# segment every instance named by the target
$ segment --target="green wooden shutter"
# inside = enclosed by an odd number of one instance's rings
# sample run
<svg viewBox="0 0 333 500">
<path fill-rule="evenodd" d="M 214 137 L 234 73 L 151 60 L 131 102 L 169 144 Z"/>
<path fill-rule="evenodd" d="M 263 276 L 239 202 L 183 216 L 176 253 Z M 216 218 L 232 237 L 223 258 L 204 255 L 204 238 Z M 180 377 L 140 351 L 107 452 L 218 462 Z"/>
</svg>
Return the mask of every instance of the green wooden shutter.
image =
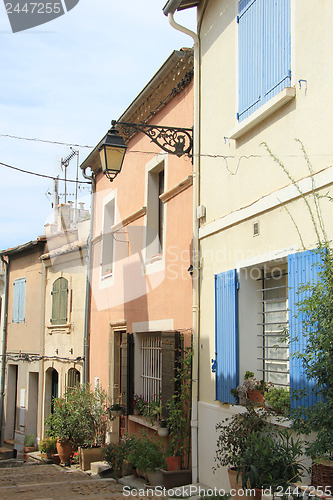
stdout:
<svg viewBox="0 0 333 500">
<path fill-rule="evenodd" d="M 56 280 L 53 284 L 52 291 L 52 314 L 51 323 L 54 325 L 63 324 L 67 323 L 68 297 L 68 280 L 62 277 Z"/>
</svg>

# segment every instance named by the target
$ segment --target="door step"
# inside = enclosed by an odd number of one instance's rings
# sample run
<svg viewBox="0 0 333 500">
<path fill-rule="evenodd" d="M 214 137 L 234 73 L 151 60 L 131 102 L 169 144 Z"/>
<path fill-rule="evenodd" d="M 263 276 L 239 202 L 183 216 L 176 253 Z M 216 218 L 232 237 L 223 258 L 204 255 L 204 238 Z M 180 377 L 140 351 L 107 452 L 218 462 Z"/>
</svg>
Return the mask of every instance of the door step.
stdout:
<svg viewBox="0 0 333 500">
<path fill-rule="evenodd" d="M 8 447 L 0 447 L 0 460 L 6 460 L 10 459 L 15 458 L 16 454 L 17 453 L 13 450 L 15 449 L 11 449 Z"/>
</svg>

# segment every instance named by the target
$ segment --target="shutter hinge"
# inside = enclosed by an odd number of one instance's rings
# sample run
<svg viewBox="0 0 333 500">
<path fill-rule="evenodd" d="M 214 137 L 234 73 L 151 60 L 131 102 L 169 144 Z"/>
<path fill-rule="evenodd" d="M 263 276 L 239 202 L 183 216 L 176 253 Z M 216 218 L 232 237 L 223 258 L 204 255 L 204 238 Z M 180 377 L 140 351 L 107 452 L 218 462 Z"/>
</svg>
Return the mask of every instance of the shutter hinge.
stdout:
<svg viewBox="0 0 333 500">
<path fill-rule="evenodd" d="M 238 112 L 236 115 L 237 120 L 239 121 L 239 116 L 240 116 Z"/>
<path fill-rule="evenodd" d="M 237 24 L 239 24 L 239 20 L 240 20 L 239 16 L 237 16 L 236 19 Z"/>
<path fill-rule="evenodd" d="M 212 368 L 211 366 L 212 373 L 216 373 L 217 367 L 217 363 L 216 359 L 212 359 L 211 361 L 212 365 Z"/>
<path fill-rule="evenodd" d="M 240 282 L 239 284 L 238 280 L 236 286 L 237 290 L 239 290 L 240 286 Z"/>
<path fill-rule="evenodd" d="M 291 78 L 291 70 L 289 70 L 288 73 L 289 78 Z"/>
</svg>

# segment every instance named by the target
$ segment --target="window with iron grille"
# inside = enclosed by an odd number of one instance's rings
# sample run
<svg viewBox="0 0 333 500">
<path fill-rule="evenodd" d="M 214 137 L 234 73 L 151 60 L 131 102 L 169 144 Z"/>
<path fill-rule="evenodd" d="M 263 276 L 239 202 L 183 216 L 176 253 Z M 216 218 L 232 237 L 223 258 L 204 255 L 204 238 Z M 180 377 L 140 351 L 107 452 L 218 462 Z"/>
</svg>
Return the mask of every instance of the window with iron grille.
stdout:
<svg viewBox="0 0 333 500">
<path fill-rule="evenodd" d="M 71 368 L 68 370 L 67 379 L 67 390 L 70 390 L 75 388 L 79 386 L 80 384 L 80 373 L 77 369 L 73 368 Z"/>
<path fill-rule="evenodd" d="M 162 360 L 161 337 L 156 335 L 147 335 L 142 338 L 141 343 L 141 385 L 142 389 L 141 394 L 146 401 L 152 401 L 157 399 L 161 393 L 162 385 Z"/>
<path fill-rule="evenodd" d="M 259 348 L 260 355 L 263 365 L 264 378 L 266 382 L 271 382 L 275 385 L 280 386 L 289 386 L 289 346 L 287 341 L 283 340 L 283 336 L 288 326 L 288 274 L 285 268 L 276 268 L 272 271 L 262 271 L 261 286 L 259 290 L 261 297 L 261 308 L 259 325 L 261 329 Z"/>
</svg>

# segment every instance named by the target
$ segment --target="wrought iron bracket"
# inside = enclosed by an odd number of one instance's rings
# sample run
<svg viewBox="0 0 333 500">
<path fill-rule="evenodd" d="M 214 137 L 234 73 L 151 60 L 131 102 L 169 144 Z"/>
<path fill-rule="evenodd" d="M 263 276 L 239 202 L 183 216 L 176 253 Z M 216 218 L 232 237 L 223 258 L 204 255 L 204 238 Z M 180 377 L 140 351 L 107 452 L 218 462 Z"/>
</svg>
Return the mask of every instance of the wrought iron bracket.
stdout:
<svg viewBox="0 0 333 500">
<path fill-rule="evenodd" d="M 122 128 L 123 134 L 127 137 L 131 136 L 134 132 L 142 132 L 150 138 L 152 142 L 158 145 L 165 152 L 176 155 L 179 157 L 186 155 L 192 159 L 193 139 L 193 128 L 183 128 L 163 126 L 152 125 L 123 122 L 118 122 L 113 119 L 112 124 L 113 127 L 118 126 Z"/>
</svg>

